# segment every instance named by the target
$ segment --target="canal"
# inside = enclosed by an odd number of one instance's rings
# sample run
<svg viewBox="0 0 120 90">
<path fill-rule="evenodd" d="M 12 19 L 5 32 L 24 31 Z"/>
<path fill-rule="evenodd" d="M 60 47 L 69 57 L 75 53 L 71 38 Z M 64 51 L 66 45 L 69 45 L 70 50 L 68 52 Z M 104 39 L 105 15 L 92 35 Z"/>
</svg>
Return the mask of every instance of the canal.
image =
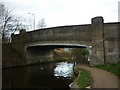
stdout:
<svg viewBox="0 0 120 90">
<path fill-rule="evenodd" d="M 16 68 L 4 69 L 3 68 L 2 75 L 2 80 L 3 78 L 2 82 L 3 82 L 2 84 L 3 88 L 63 88 L 67 90 L 69 90 L 69 88 L 70 84 L 74 81 L 75 77 L 76 77 L 73 71 L 74 62 L 73 64 L 73 62 L 67 63 L 69 62 L 53 62 L 49 63 L 45 63 L 33 65 L 21 67 Z"/>
</svg>

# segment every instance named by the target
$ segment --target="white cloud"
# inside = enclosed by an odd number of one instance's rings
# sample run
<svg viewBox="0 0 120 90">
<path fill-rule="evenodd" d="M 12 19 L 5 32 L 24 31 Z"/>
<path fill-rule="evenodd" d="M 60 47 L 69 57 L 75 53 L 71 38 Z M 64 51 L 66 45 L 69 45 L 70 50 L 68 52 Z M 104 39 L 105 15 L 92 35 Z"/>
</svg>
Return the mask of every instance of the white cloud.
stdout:
<svg viewBox="0 0 120 90">
<path fill-rule="evenodd" d="M 32 18 L 32 16 L 28 15 L 28 12 L 34 13 L 36 17 L 36 23 L 43 17 L 44 17 L 48 26 L 48 27 L 55 26 L 67 25 L 76 24 L 84 24 L 91 23 L 91 18 L 95 17 L 96 16 L 103 16 L 105 20 L 105 22 L 116 22 L 118 17 L 118 1 L 120 0 L 1 0 L 2 2 L 6 2 L 6 5 L 11 8 L 14 9 L 15 14 L 22 15 L 27 19 Z"/>
</svg>

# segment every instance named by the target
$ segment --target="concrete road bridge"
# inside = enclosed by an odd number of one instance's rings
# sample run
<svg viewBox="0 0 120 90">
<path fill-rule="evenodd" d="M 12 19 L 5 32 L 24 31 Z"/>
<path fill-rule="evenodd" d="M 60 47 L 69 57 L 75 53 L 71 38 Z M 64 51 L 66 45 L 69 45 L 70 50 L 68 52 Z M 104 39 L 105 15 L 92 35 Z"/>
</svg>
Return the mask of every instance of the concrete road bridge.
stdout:
<svg viewBox="0 0 120 90">
<path fill-rule="evenodd" d="M 40 29 L 28 32 L 24 31 L 26 30 L 21 30 L 19 35 L 12 35 L 12 42 L 13 46 L 22 56 L 27 62 L 29 64 L 37 62 L 54 61 L 52 53 L 53 49 L 58 48 L 64 48 L 69 47 L 67 48 L 76 47 L 85 47 L 89 50 L 90 64 L 92 65 L 108 63 L 113 63 L 111 62 L 117 63 L 119 58 L 118 51 L 118 42 L 119 44 L 118 30 L 120 30 L 120 24 L 119 22 L 105 23 L 103 17 L 95 17 L 91 19 L 91 24 L 81 25 L 62 26 L 49 28 Z"/>
</svg>

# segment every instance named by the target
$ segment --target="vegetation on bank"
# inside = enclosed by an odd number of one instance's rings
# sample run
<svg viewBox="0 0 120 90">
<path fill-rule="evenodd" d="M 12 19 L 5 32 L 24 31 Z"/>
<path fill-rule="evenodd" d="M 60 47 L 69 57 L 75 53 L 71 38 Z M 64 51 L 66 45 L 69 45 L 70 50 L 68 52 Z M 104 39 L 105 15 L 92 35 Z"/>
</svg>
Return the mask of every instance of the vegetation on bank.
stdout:
<svg viewBox="0 0 120 90">
<path fill-rule="evenodd" d="M 77 83 L 80 88 L 85 88 L 92 85 L 92 78 L 90 72 L 89 72 L 82 68 L 75 68 L 75 71 L 76 69 L 79 73 L 79 74 L 76 80 Z"/>
<path fill-rule="evenodd" d="M 87 48 L 70 48 L 69 51 L 64 51 L 64 49 L 54 49 L 53 53 L 54 59 L 58 60 L 57 59 L 67 62 L 69 62 L 76 61 L 77 63 L 86 64 L 88 63 L 88 60 L 89 52 Z"/>
<path fill-rule="evenodd" d="M 70 58 L 64 58 L 63 61 L 68 62 L 74 61 Z"/>
<path fill-rule="evenodd" d="M 89 52 L 87 48 L 72 48 L 71 53 L 74 58 L 76 62 L 84 64 L 88 63 L 88 58 Z"/>
<path fill-rule="evenodd" d="M 98 68 L 103 69 L 116 75 L 120 78 L 120 63 L 118 64 L 113 64 L 107 63 L 109 64 L 97 65 L 94 67 Z"/>
<path fill-rule="evenodd" d="M 21 64 L 24 64 L 25 63 L 24 60 L 23 60 L 21 55 L 13 48 L 11 44 L 2 44 L 2 67 L 4 68 L 17 66 Z"/>
<path fill-rule="evenodd" d="M 2 53 L 3 61 L 7 60 L 7 58 L 9 62 L 10 59 L 13 59 L 17 57 L 18 59 L 22 56 L 18 55 L 18 52 L 14 49 L 10 43 L 8 44 L 2 44 Z"/>
</svg>

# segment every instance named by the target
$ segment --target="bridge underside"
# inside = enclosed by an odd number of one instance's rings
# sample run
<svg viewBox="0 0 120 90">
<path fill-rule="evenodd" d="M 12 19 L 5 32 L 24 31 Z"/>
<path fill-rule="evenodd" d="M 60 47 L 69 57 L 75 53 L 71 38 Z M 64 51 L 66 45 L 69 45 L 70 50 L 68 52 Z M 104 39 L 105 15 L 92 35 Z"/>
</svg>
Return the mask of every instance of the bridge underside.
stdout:
<svg viewBox="0 0 120 90">
<path fill-rule="evenodd" d="M 65 45 L 43 45 L 45 46 L 41 45 L 43 46 L 40 45 L 38 46 L 30 46 L 26 48 L 26 58 L 28 61 L 28 63 L 32 63 L 45 62 L 54 61 L 58 61 L 60 60 L 55 60 L 53 57 L 53 50 L 57 48 L 88 48 L 85 46 L 79 46 Z"/>
</svg>

